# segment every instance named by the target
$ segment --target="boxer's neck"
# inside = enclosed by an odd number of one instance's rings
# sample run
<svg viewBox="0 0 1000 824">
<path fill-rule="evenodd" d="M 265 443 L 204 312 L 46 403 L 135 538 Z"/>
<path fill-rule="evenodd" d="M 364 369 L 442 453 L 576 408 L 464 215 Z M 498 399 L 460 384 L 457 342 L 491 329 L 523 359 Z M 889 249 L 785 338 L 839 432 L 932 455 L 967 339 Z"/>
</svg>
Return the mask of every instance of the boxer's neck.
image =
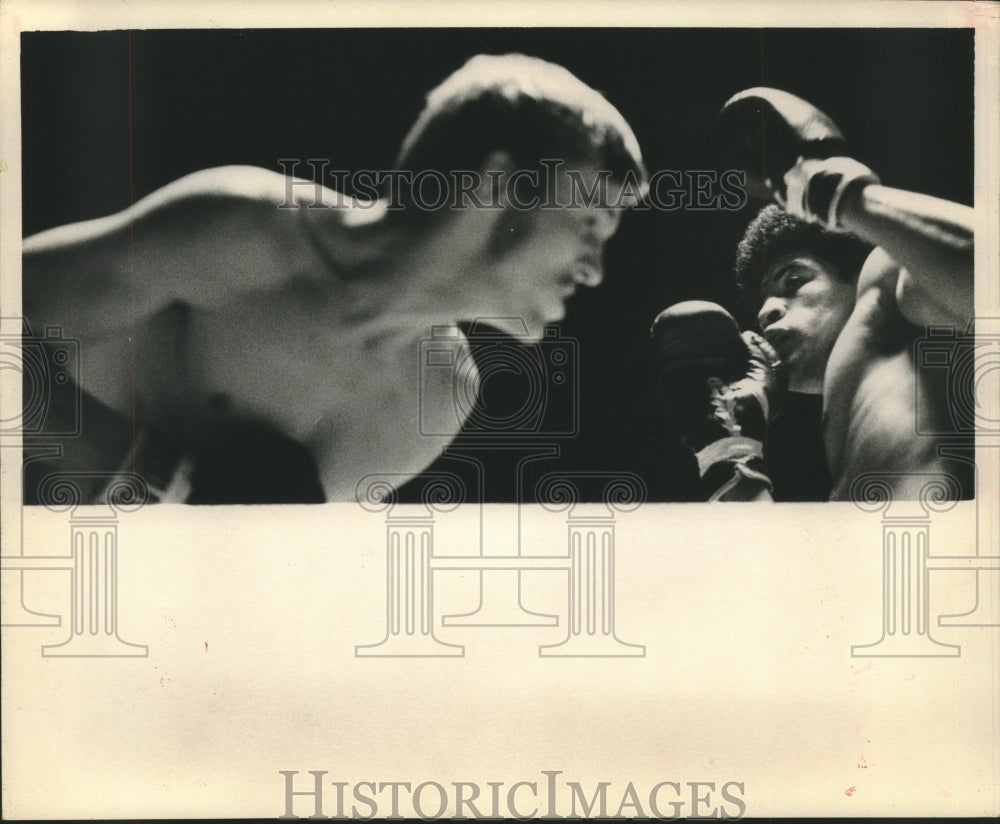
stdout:
<svg viewBox="0 0 1000 824">
<path fill-rule="evenodd" d="M 501 210 L 471 209 L 447 212 L 411 224 L 381 204 L 361 219 L 339 220 L 333 232 L 325 233 L 323 244 L 340 264 L 350 314 L 368 326 L 405 326 L 442 324 L 487 315 L 503 314 L 502 307 L 494 306 L 485 287 L 496 274 L 497 263 L 491 251 L 491 242 Z"/>
</svg>

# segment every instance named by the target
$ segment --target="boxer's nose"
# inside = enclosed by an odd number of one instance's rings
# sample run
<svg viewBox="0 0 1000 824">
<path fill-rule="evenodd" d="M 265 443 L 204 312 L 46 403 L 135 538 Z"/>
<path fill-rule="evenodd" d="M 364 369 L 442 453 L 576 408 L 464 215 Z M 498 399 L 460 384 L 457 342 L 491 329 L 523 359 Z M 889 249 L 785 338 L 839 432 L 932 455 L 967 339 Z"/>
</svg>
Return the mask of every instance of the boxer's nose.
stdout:
<svg viewBox="0 0 1000 824">
<path fill-rule="evenodd" d="M 588 218 L 589 235 L 595 241 L 602 244 L 609 240 L 616 232 L 621 219 L 621 209 L 610 208 L 594 208 Z"/>
<path fill-rule="evenodd" d="M 785 316 L 786 312 L 786 306 L 784 300 L 780 298 L 771 296 L 765 301 L 757 316 L 759 328 L 763 332 L 770 326 Z"/>
</svg>

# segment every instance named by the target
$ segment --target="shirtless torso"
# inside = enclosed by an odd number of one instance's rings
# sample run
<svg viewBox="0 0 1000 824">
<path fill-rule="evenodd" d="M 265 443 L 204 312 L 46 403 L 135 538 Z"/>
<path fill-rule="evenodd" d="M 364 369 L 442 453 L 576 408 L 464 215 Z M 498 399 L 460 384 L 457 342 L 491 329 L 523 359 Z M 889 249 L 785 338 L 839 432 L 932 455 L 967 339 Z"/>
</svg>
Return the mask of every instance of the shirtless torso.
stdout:
<svg viewBox="0 0 1000 824">
<path fill-rule="evenodd" d="M 902 316 L 896 298 L 900 269 L 882 250 L 875 250 L 860 274 L 855 307 L 833 348 L 827 367 L 824 388 L 824 437 L 833 485 L 832 500 L 850 500 L 858 495 L 851 487 L 866 474 L 876 469 L 882 481 L 890 485 L 895 498 L 915 499 L 928 481 L 943 474 L 951 477 L 950 498 L 970 493 L 970 464 L 943 456 L 938 450 L 945 440 L 954 445 L 960 434 L 944 438 L 932 433 L 947 433 L 952 427 L 948 406 L 950 400 L 942 369 L 930 370 L 919 368 L 917 343 L 926 332 Z"/>
<path fill-rule="evenodd" d="M 421 413 L 436 435 L 456 434 L 462 422 L 448 374 L 418 370 L 419 345 L 435 325 L 450 321 L 429 311 L 402 312 L 392 300 L 372 301 L 372 291 L 397 278 L 391 267 L 357 265 L 356 241 L 342 231 L 346 210 L 287 208 L 285 178 L 262 170 L 218 169 L 192 175 L 153 195 L 131 214 L 53 230 L 25 241 L 25 313 L 31 322 L 57 325 L 80 342 L 82 390 L 143 432 L 148 426 L 170 434 L 183 451 L 197 452 L 234 422 L 260 422 L 306 447 L 315 459 L 328 500 L 352 499 L 359 478 L 375 470 L 415 475 L 439 454 L 443 440 L 420 435 Z M 67 454 L 102 455 L 105 472 L 123 461 L 113 443 L 68 446 Z M 474 382 L 476 373 L 467 369 L 457 377 Z M 63 299 L 46 300 L 58 289 Z"/>
<path fill-rule="evenodd" d="M 429 465 L 461 427 L 479 379 L 457 321 L 515 317 L 528 337 L 540 338 L 545 324 L 561 319 L 575 288 L 601 283 L 603 246 L 616 230 L 627 201 L 612 182 L 608 202 L 551 209 L 461 208 L 415 225 L 392 217 L 383 201 L 349 201 L 313 184 L 252 167 L 224 167 L 194 173 L 158 190 L 117 215 L 46 231 L 24 240 L 24 315 L 35 328 L 55 327 L 80 342 L 82 391 L 114 415 L 126 434 L 94 436 L 85 423 L 82 437 L 66 444 L 59 469 L 115 471 L 147 430 L 166 433 L 183 455 L 196 455 L 235 427 L 260 424 L 307 450 L 316 465 L 326 500 L 353 500 L 359 479 L 375 471 L 411 478 Z M 420 369 L 421 340 L 447 334 L 455 369 Z M 569 204 L 575 174 L 591 186 L 600 173 L 594 164 L 570 164 L 555 182 L 557 202 Z M 501 175 L 483 175 L 479 203 L 498 203 Z M 489 161 L 510 171 L 510 158 L 496 152 Z"/>
</svg>

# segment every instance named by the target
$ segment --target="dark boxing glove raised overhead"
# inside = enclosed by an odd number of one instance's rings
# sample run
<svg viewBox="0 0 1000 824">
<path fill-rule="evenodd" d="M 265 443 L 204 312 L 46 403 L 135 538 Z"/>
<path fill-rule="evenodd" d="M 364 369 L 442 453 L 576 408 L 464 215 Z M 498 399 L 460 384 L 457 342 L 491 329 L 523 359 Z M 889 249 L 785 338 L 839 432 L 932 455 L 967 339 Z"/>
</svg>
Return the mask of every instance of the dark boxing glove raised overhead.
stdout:
<svg viewBox="0 0 1000 824">
<path fill-rule="evenodd" d="M 820 223 L 830 228 L 838 228 L 837 213 L 845 193 L 851 188 L 879 182 L 877 176 L 866 166 L 850 157 L 844 137 L 834 122 L 816 107 L 790 93 L 768 87 L 756 87 L 740 92 L 728 100 L 719 114 L 717 128 L 727 158 L 747 174 L 748 185 L 759 192 L 766 192 L 789 213 L 806 221 Z"/>
</svg>

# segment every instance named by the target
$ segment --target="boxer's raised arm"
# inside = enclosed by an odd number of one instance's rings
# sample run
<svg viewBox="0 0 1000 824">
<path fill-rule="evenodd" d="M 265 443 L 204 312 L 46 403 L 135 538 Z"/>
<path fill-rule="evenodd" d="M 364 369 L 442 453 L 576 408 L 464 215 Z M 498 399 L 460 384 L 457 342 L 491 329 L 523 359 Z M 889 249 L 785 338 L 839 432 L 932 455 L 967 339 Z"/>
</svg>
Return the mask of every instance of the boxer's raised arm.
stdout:
<svg viewBox="0 0 1000 824">
<path fill-rule="evenodd" d="M 29 321 L 44 325 L 60 325 L 79 337 L 99 335 L 122 328 L 177 301 L 198 305 L 220 305 L 242 292 L 271 288 L 290 276 L 295 267 L 295 232 L 288 229 L 297 211 L 280 210 L 285 183 L 282 175 L 247 167 L 225 167 L 194 173 L 155 192 L 116 215 L 50 229 L 25 239 L 23 246 L 23 313 Z"/>
<path fill-rule="evenodd" d="M 770 194 L 788 213 L 803 220 L 851 232 L 886 251 L 902 269 L 896 291 L 897 305 L 905 318 L 916 325 L 951 323 L 965 327 L 973 314 L 973 210 L 968 207 L 923 195 L 883 186 L 872 170 L 851 157 L 841 131 L 827 115 L 800 98 L 779 90 L 761 87 L 738 93 L 726 103 L 720 115 L 719 129 L 734 159 L 747 171 L 749 181 Z"/>
<path fill-rule="evenodd" d="M 973 210 L 968 207 L 931 197 L 873 184 L 848 193 L 838 212 L 839 225 L 885 250 L 902 267 L 895 291 L 898 308 L 907 320 L 919 326 L 949 323 L 965 329 L 974 315 L 974 255 Z"/>
</svg>

